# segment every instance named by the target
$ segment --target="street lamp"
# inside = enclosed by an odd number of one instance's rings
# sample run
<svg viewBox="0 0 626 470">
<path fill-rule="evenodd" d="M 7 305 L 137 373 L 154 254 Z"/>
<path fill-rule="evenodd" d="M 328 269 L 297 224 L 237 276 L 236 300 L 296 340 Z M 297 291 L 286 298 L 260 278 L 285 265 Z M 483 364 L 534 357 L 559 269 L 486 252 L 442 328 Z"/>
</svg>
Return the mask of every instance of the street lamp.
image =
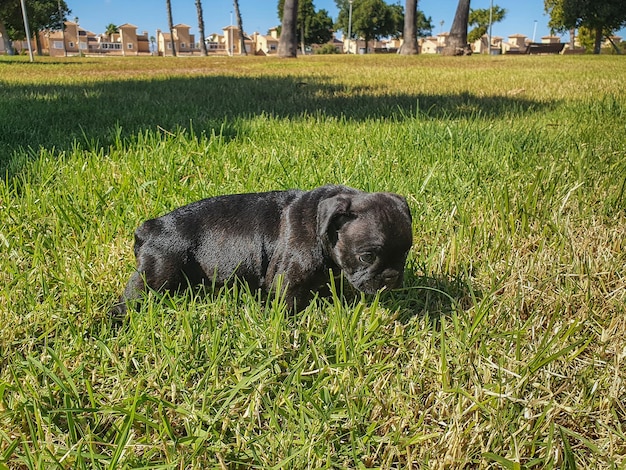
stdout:
<svg viewBox="0 0 626 470">
<path fill-rule="evenodd" d="M 25 29 L 27 44 L 29 52 L 30 62 L 34 62 L 34 59 L 31 41 L 29 23 L 25 4 L 25 0 L 21 0 L 21 6 L 23 17 L 23 22 Z"/>
<path fill-rule="evenodd" d="M 348 35 L 348 53 L 350 53 L 351 45 L 351 35 L 352 15 L 352 10 L 353 0 L 349 0 L 349 16 Z"/>
<path fill-rule="evenodd" d="M 229 31 L 230 29 L 229 36 L 229 42 L 230 56 L 234 56 L 233 32 L 233 13 L 231 10 L 230 15 L 230 24 Z"/>
<path fill-rule="evenodd" d="M 79 23 L 79 18 L 75 16 L 74 21 L 76 25 L 76 44 L 78 51 L 79 58 L 80 57 L 82 57 L 82 52 L 80 48 L 80 42 Z"/>
</svg>

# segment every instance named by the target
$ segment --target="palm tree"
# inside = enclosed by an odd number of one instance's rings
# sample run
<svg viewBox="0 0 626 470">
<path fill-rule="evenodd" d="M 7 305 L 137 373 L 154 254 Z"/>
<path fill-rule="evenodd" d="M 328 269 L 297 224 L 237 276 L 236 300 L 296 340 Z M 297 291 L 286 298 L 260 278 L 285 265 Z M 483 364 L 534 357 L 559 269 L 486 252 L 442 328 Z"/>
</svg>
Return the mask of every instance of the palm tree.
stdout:
<svg viewBox="0 0 626 470">
<path fill-rule="evenodd" d="M 198 24 L 200 39 L 200 52 L 201 56 L 207 56 L 207 51 L 205 39 L 204 23 L 203 16 L 202 5 L 201 0 L 196 0 L 196 5 L 198 20 Z"/>
<path fill-rule="evenodd" d="M 168 17 L 168 27 L 169 25 L 171 43 L 172 53 L 173 56 L 176 56 L 176 49 L 174 35 L 174 31 L 172 15 L 171 0 L 166 0 L 166 5 Z"/>
<path fill-rule="evenodd" d="M 280 36 L 277 53 L 278 57 L 289 58 L 293 58 L 297 56 L 297 22 L 298 0 L 285 0 L 283 11 L 281 35 Z"/>
<path fill-rule="evenodd" d="M 111 23 L 106 26 L 105 33 L 107 35 L 109 42 L 112 42 L 113 33 L 114 34 L 118 32 L 118 28 L 115 24 Z"/>
<path fill-rule="evenodd" d="M 404 40 L 400 50 L 401 55 L 414 55 L 418 53 L 416 24 L 417 6 L 417 0 L 406 0 L 404 23 L 403 34 Z"/>
<path fill-rule="evenodd" d="M 470 4 L 470 0 L 459 0 L 447 44 L 443 51 L 443 55 L 462 55 L 466 49 L 467 45 L 467 35 L 469 16 Z"/>
<path fill-rule="evenodd" d="M 234 0 L 234 10 L 239 30 L 240 50 L 240 55 L 247 55 L 247 51 L 246 51 L 244 35 L 243 28 L 242 18 L 240 13 L 239 2 L 238 0 Z"/>
</svg>

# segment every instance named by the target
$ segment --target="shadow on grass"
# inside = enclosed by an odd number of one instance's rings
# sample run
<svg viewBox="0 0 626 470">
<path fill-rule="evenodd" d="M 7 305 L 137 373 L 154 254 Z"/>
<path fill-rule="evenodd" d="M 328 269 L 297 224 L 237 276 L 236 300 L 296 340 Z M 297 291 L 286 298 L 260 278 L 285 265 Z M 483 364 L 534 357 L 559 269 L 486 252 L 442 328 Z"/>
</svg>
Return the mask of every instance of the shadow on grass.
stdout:
<svg viewBox="0 0 626 470">
<path fill-rule="evenodd" d="M 143 131 L 193 129 L 195 133 L 214 132 L 234 139 L 240 132 L 236 121 L 262 115 L 278 119 L 302 119 L 308 116 L 354 120 L 419 118 L 423 119 L 496 118 L 535 112 L 553 104 L 516 97 L 483 97 L 467 93 L 430 95 L 381 92 L 380 87 L 354 86 L 333 83 L 326 77 L 311 77 L 303 80 L 292 77 L 253 77 L 217 75 L 200 77 L 166 77 L 138 80 L 122 80 L 64 85 L 45 84 L 37 85 L 3 84 L 0 92 L 0 170 L 14 172 L 19 163 L 10 161 L 17 149 L 32 149 L 37 154 L 40 148 L 68 151 L 77 142 L 89 149 L 105 148 L 120 139 L 130 138 Z"/>
<path fill-rule="evenodd" d="M 438 324 L 441 317 L 449 315 L 456 311 L 469 309 L 482 298 L 482 293 L 473 288 L 470 280 L 461 276 L 453 277 L 442 275 L 419 275 L 409 272 L 403 288 L 389 292 L 383 302 L 384 305 L 398 312 L 398 321 L 405 323 L 415 316 L 427 316 L 434 324 Z"/>
</svg>

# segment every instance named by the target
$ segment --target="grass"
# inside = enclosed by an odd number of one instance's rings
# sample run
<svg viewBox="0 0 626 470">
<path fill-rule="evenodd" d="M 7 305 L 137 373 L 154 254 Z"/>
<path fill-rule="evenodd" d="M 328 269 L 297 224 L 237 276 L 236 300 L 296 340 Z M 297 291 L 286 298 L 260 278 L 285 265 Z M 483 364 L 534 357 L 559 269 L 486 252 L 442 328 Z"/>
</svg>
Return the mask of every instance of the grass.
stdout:
<svg viewBox="0 0 626 470">
<path fill-rule="evenodd" d="M 626 105 L 625 62 L 618 57 L 311 57 L 287 62 L 265 58 L 49 60 L 0 59 L 0 237 L 0 468 L 623 468 L 626 463 L 626 271 Z M 390 190 L 406 195 L 413 212 L 415 240 L 402 290 L 377 296 L 343 296 L 341 283 L 331 299 L 316 299 L 303 313 L 289 317 L 280 298 L 261 303 L 257 294 L 237 285 L 205 297 L 156 295 L 120 325 L 106 315 L 133 269 L 132 231 L 142 221 L 199 198 L 224 193 L 297 187 L 310 188 L 327 183 L 346 184 L 368 190 Z"/>
</svg>

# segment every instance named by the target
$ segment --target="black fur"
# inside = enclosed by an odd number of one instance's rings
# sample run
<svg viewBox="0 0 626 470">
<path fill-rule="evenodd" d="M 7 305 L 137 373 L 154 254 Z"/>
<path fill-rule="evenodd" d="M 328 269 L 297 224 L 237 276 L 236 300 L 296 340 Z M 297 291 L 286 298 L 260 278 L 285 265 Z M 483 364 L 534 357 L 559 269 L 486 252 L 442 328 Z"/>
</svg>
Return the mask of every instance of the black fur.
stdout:
<svg viewBox="0 0 626 470">
<path fill-rule="evenodd" d="M 127 304 L 135 304 L 148 287 L 155 290 L 177 290 L 190 286 L 207 285 L 221 285 L 237 278 L 246 282 L 252 290 L 270 291 L 276 287 L 277 276 L 282 275 L 285 297 L 291 309 L 302 309 L 309 303 L 314 292 L 324 288 L 329 281 L 329 269 L 339 274 L 340 269 L 352 285 L 363 292 L 373 293 L 384 287 L 393 288 L 401 285 L 406 257 L 412 242 L 412 223 L 408 205 L 403 197 L 390 193 L 368 193 L 343 186 L 325 186 L 309 191 L 292 190 L 219 196 L 192 203 L 160 217 L 146 221 L 135 232 L 135 252 L 137 267 L 119 301 L 113 308 L 115 314 L 125 314 Z"/>
</svg>

